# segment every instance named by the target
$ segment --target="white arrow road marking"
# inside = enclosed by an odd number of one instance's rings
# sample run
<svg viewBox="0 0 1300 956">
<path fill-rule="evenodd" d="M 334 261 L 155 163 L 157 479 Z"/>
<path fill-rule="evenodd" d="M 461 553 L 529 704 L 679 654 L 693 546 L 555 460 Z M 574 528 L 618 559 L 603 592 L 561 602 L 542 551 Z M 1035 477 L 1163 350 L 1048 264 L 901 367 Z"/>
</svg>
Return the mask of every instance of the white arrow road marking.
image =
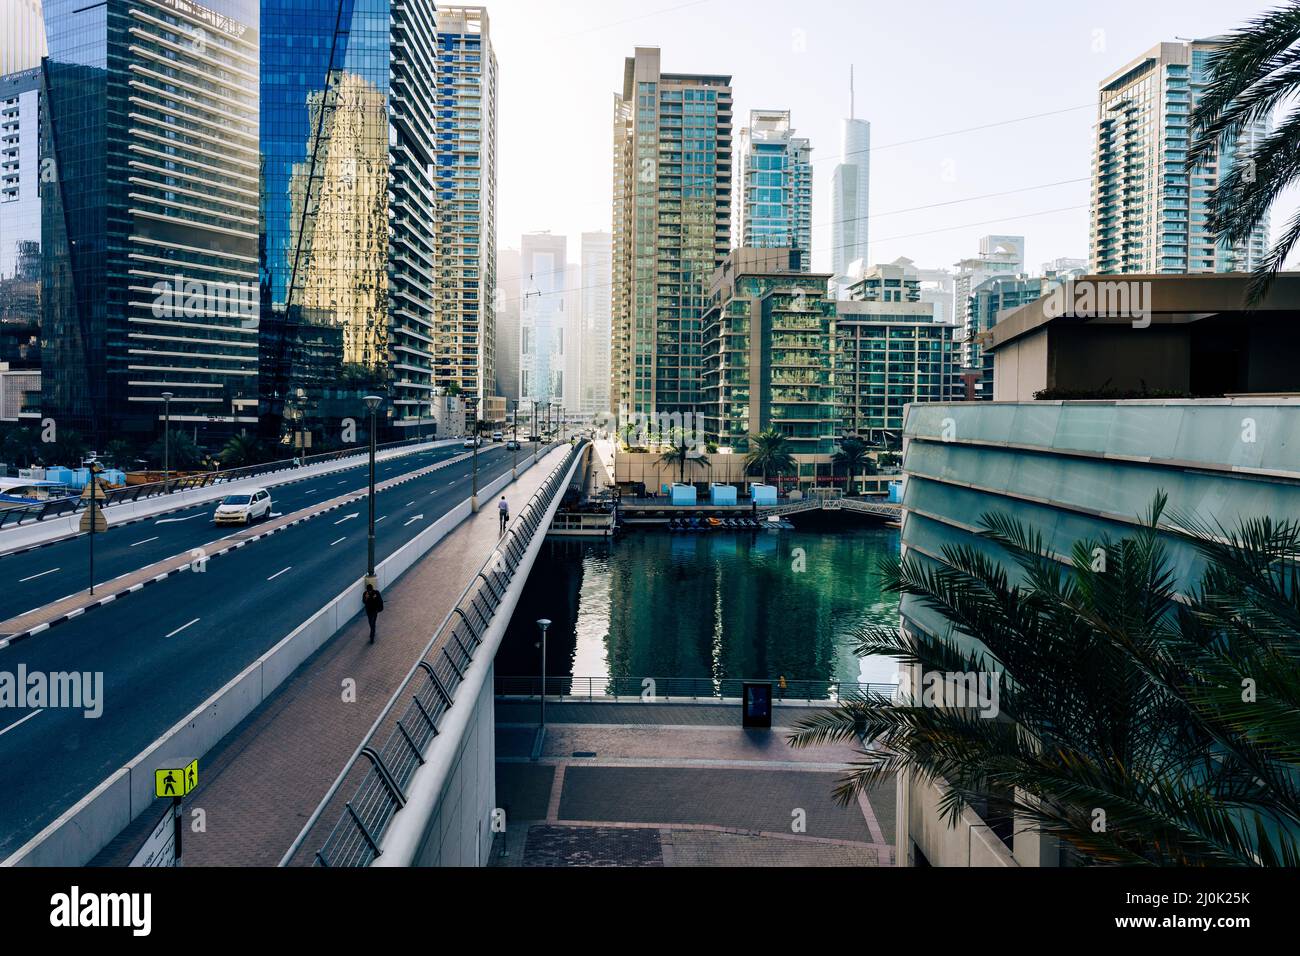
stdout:
<svg viewBox="0 0 1300 956">
<path fill-rule="evenodd" d="M 58 571 L 61 569 L 56 567 L 18 580 L 20 584 Z"/>
<path fill-rule="evenodd" d="M 36 716 L 43 711 L 43 708 L 36 710 L 1 730 L 0 731 L 0 736 L 17 727 L 26 721 Z"/>
<path fill-rule="evenodd" d="M 165 635 L 165 638 L 169 638 L 179 633 L 200 620 L 201 619 L 196 617 L 180 627 Z"/>
<path fill-rule="evenodd" d="M 136 542 L 130 545 L 130 547 L 134 547 L 142 544 L 147 543 L 154 541 L 159 540 L 158 536 L 156 536 Z"/>
<path fill-rule="evenodd" d="M 334 522 L 335 525 L 338 525 L 348 520 L 353 519 L 359 517 L 359 512 L 355 512 L 347 515 Z"/>
<path fill-rule="evenodd" d="M 412 517 L 405 522 L 403 526 L 408 526 L 415 521 L 423 519 L 424 515 L 422 513 Z"/>
<path fill-rule="evenodd" d="M 346 539 L 346 535 L 330 543 L 330 548 Z"/>
<path fill-rule="evenodd" d="M 283 574 L 290 570 L 291 570 L 292 566 L 288 566 L 272 575 L 265 580 L 273 580 Z"/>
<path fill-rule="evenodd" d="M 165 518 L 157 520 L 154 524 L 173 523 L 191 520 L 196 517 L 200 517 L 203 513 L 197 513 L 189 516 L 177 518 Z"/>
</svg>

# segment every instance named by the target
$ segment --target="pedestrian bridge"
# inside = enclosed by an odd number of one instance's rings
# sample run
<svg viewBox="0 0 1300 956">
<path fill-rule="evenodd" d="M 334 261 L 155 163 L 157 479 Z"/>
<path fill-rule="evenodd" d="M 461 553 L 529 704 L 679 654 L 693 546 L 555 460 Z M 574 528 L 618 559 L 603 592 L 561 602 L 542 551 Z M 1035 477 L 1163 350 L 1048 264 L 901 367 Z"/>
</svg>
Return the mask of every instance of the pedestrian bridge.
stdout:
<svg viewBox="0 0 1300 956">
<path fill-rule="evenodd" d="M 491 840 L 490 817 L 494 806 L 493 717 L 493 659 L 564 491 L 580 477 L 591 446 L 586 441 L 575 444 L 514 519 L 429 642 L 280 863 L 292 866 L 305 860 L 322 867 L 476 865 L 486 859 Z"/>
</svg>

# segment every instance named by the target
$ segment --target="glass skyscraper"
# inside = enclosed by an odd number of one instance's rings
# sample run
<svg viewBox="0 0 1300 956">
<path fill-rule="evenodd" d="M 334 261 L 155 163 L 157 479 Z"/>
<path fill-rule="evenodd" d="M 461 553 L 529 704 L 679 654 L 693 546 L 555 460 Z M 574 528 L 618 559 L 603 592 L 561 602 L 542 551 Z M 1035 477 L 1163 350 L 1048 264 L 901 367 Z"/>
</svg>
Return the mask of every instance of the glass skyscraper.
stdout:
<svg viewBox="0 0 1300 956">
<path fill-rule="evenodd" d="M 752 110 L 748 126 L 741 129 L 738 153 L 740 165 L 736 178 L 736 238 L 740 246 L 759 248 L 791 248 L 801 253 L 800 270 L 807 272 L 811 266 L 812 175 L 810 143 L 807 139 L 794 136 L 789 111 Z"/>
<path fill-rule="evenodd" d="M 701 403 L 702 321 L 713 271 L 728 254 L 730 243 L 732 94 L 729 75 L 661 73 L 658 48 L 637 48 L 635 55 L 625 60 L 622 94 L 615 97 L 613 204 L 613 321 L 611 411 L 632 414 L 698 413 Z"/>
<path fill-rule="evenodd" d="M 1210 81 L 1209 60 L 1220 41 L 1200 40 L 1182 43 L 1161 43 L 1108 77 L 1100 88 L 1093 162 L 1090 235 L 1090 270 L 1099 274 L 1228 272 L 1254 270 L 1263 258 L 1270 229 L 1265 216 L 1246 239 L 1229 249 L 1208 228 L 1208 198 L 1221 176 L 1234 166 L 1238 150 L 1251 147 L 1266 135 L 1270 117 L 1253 118 L 1212 161 L 1189 171 L 1185 163 L 1191 140 L 1189 117 Z"/>
<path fill-rule="evenodd" d="M 437 255 L 436 204 L 431 176 L 434 160 L 433 105 L 437 84 L 434 8 L 429 0 L 264 0 L 262 5 L 261 118 L 261 406 L 264 430 L 277 437 L 284 428 L 333 431 L 339 419 L 359 415 L 361 394 L 381 390 L 390 396 L 383 414 L 397 428 L 426 425 L 432 416 Z"/>
<path fill-rule="evenodd" d="M 160 433 L 165 391 L 174 394 L 170 409 L 173 426 L 223 434 L 256 422 L 258 367 L 257 239 L 258 13 L 253 0 L 111 0 L 93 5 L 67 0 L 45 0 L 49 56 L 43 66 L 44 102 L 41 151 L 42 207 L 42 410 L 62 426 L 85 430 L 95 446 L 120 435 L 146 438 Z"/>
</svg>

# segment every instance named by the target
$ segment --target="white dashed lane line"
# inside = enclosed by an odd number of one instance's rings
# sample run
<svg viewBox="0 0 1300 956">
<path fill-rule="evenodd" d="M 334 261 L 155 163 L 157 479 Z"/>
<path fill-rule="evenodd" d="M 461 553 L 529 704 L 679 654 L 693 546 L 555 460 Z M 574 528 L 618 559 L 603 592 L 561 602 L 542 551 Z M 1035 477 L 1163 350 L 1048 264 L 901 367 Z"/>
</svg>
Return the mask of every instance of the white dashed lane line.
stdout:
<svg viewBox="0 0 1300 956">
<path fill-rule="evenodd" d="M 164 638 L 169 638 L 177 634 L 198 622 L 201 618 L 195 618 L 180 627 L 168 633 Z"/>
<path fill-rule="evenodd" d="M 24 583 L 58 571 L 61 569 L 56 567 L 21 579 L 19 579 L 19 583 Z"/>
<path fill-rule="evenodd" d="M 134 543 L 129 546 L 133 547 L 154 541 L 159 540 L 159 536 L 155 536 Z"/>
<path fill-rule="evenodd" d="M 292 565 L 285 568 L 268 577 L 266 580 L 268 581 L 273 580 L 283 574 L 292 569 Z"/>
</svg>

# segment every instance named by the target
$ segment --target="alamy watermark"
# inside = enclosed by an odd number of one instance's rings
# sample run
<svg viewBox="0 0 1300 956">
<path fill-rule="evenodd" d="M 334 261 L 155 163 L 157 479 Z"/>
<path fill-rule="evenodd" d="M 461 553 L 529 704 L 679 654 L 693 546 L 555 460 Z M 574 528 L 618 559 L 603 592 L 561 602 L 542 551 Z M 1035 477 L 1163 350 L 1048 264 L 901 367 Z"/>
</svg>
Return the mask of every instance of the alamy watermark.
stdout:
<svg viewBox="0 0 1300 956">
<path fill-rule="evenodd" d="M 48 709 L 81 709 L 87 719 L 98 719 L 103 713 L 104 672 L 56 672 L 28 671 L 25 664 L 19 663 L 16 672 L 0 671 L 0 709 L 10 708 L 39 710 Z"/>
<path fill-rule="evenodd" d="M 899 675 L 898 691 L 895 699 L 899 704 L 926 707 L 941 707 L 977 710 L 982 718 L 993 719 L 999 715 L 1001 671 L 966 671 L 962 672 L 926 671 L 920 677 L 914 699 L 910 676 L 905 672 Z"/>
<path fill-rule="evenodd" d="M 1151 325 L 1151 306 L 1152 284 L 1146 280 L 1120 280 L 1070 279 L 1052 287 L 1043 299 L 1043 314 L 1049 319 L 1065 316 L 1120 318 L 1130 319 L 1133 328 L 1145 328 Z"/>
</svg>

